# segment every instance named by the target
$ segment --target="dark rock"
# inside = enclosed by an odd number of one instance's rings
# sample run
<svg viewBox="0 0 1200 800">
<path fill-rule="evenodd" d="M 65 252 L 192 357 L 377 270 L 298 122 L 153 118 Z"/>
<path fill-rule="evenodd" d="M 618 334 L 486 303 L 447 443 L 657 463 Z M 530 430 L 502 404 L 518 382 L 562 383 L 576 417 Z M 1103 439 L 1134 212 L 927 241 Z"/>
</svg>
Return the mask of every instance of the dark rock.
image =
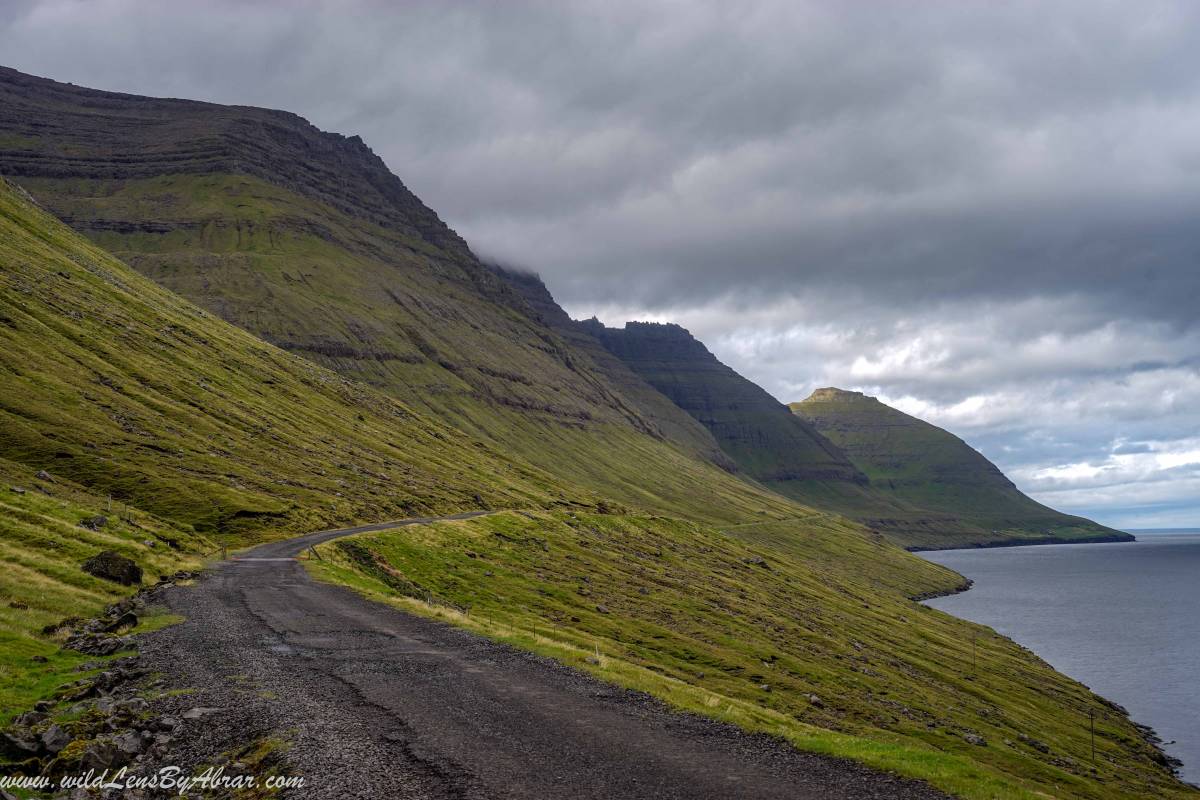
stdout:
<svg viewBox="0 0 1200 800">
<path fill-rule="evenodd" d="M 54 480 L 50 474 L 44 470 L 39 470 L 35 476 L 39 480 L 52 482 Z"/>
<path fill-rule="evenodd" d="M 183 723 L 177 718 L 166 715 L 155 720 L 154 725 L 159 731 L 173 731 Z"/>
<path fill-rule="evenodd" d="M 975 746 L 986 747 L 987 743 L 983 737 L 974 733 L 968 733 L 963 736 L 964 741 Z"/>
<path fill-rule="evenodd" d="M 108 769 L 115 769 L 125 765 L 131 760 L 129 754 L 122 752 L 112 742 L 97 740 L 87 745 L 81 757 L 80 766 L 82 770 L 94 769 L 98 772 Z"/>
<path fill-rule="evenodd" d="M 815 708 L 821 709 L 825 708 L 825 705 L 820 697 L 815 694 L 808 694 L 807 699 L 810 705 Z"/>
<path fill-rule="evenodd" d="M 599 603 L 596 607 L 596 611 L 602 614 L 608 614 L 610 613 L 609 609 L 605 606 Z"/>
<path fill-rule="evenodd" d="M 51 702 L 46 700 L 42 700 L 35 703 L 33 707 L 33 711 L 45 713 L 49 712 L 53 706 Z"/>
<path fill-rule="evenodd" d="M 79 525 L 90 530 L 98 530 L 106 526 L 108 522 L 107 518 L 101 515 L 86 518 L 80 521 Z"/>
<path fill-rule="evenodd" d="M 49 659 L 45 656 L 39 655 L 35 655 L 30 658 L 30 662 L 37 663 L 48 663 Z"/>
<path fill-rule="evenodd" d="M 132 649 L 134 645 L 132 637 L 120 637 L 103 635 L 98 633 L 85 633 L 70 637 L 65 646 L 76 651 L 90 655 L 103 656 L 111 655 L 124 649 Z"/>
<path fill-rule="evenodd" d="M 139 755 L 144 752 L 150 743 L 149 737 L 143 735 L 141 732 L 129 730 L 113 738 L 113 743 L 117 750 L 130 757 Z"/>
<path fill-rule="evenodd" d="M 72 736 L 57 724 L 53 724 L 41 734 L 42 745 L 49 754 L 56 755 L 64 749 L 72 740 Z"/>
<path fill-rule="evenodd" d="M 117 703 L 117 708 L 127 713 L 135 715 L 143 713 L 147 710 L 149 705 L 147 701 L 143 698 L 135 696 L 121 701 Z"/>
<path fill-rule="evenodd" d="M 38 756 L 41 750 L 40 742 L 28 737 L 4 731 L 0 736 L 0 756 L 7 760 L 16 761 L 21 761 Z"/>
<path fill-rule="evenodd" d="M 51 635 L 62 630 L 74 630 L 83 624 L 83 620 L 78 617 L 69 617 L 58 622 L 49 624 L 43 627 L 41 632 L 46 635 Z"/>
<path fill-rule="evenodd" d="M 24 712 L 15 718 L 14 724 L 23 727 L 31 727 L 47 719 L 47 715 L 42 712 L 34 710 Z"/>
<path fill-rule="evenodd" d="M 100 553 L 84 562 L 81 568 L 86 572 L 100 578 L 116 582 L 125 585 L 141 584 L 143 573 L 141 568 L 132 560 L 113 551 L 109 550 Z"/>
<path fill-rule="evenodd" d="M 1043 753 L 1050 753 L 1050 746 L 1039 740 L 1033 738 L 1023 733 L 1018 735 L 1018 739 L 1022 742 L 1036 750 Z"/>
<path fill-rule="evenodd" d="M 138 617 L 131 612 L 127 612 L 114 619 L 104 621 L 100 630 L 107 632 L 111 632 L 124 627 L 132 628 L 138 624 Z"/>
</svg>

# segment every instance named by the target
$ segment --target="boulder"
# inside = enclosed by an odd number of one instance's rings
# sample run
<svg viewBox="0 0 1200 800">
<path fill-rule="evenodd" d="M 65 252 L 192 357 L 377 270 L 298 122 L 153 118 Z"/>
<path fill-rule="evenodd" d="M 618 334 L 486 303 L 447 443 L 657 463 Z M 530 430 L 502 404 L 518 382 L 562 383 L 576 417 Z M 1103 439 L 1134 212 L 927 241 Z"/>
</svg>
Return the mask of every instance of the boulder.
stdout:
<svg viewBox="0 0 1200 800">
<path fill-rule="evenodd" d="M 90 769 L 100 772 L 110 769 L 116 769 L 128 763 L 130 759 L 128 755 L 120 750 L 110 742 L 96 740 L 87 745 L 80 759 L 80 767 L 85 771 Z"/>
<path fill-rule="evenodd" d="M 18 762 L 37 756 L 40 751 L 40 743 L 23 735 L 5 732 L 0 734 L 0 756 L 7 760 Z"/>
<path fill-rule="evenodd" d="M 72 740 L 72 736 L 65 731 L 62 727 L 57 724 L 52 724 L 42 733 L 41 738 L 42 745 L 49 754 L 56 755 L 64 749 Z"/>
<path fill-rule="evenodd" d="M 31 727 L 46 720 L 48 716 L 44 713 L 39 711 L 34 710 L 23 712 L 14 719 L 14 724 L 23 727 Z"/>
<path fill-rule="evenodd" d="M 98 530 L 106 526 L 108 522 L 107 518 L 101 515 L 86 518 L 80 521 L 79 525 L 90 530 Z"/>
<path fill-rule="evenodd" d="M 144 752 L 150 743 L 147 738 L 140 731 L 129 730 L 117 736 L 113 739 L 113 743 L 119 752 L 128 757 L 137 756 Z"/>
<path fill-rule="evenodd" d="M 99 631 L 106 632 L 112 632 L 122 628 L 131 628 L 136 626 L 138 622 L 138 618 L 133 612 L 127 612 L 113 619 L 104 621 Z"/>
<path fill-rule="evenodd" d="M 142 569 L 134 561 L 111 550 L 106 550 L 96 555 L 84 562 L 82 566 L 83 571 L 100 578 L 116 582 L 125 585 L 141 584 L 143 574 Z"/>
</svg>

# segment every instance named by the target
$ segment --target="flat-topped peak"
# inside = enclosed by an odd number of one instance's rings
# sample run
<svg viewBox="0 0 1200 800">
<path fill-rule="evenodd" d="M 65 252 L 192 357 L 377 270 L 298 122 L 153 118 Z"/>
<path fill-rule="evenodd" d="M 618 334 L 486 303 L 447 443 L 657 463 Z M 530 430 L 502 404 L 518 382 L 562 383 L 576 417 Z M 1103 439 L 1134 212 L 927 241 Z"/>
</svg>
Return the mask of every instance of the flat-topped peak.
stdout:
<svg viewBox="0 0 1200 800">
<path fill-rule="evenodd" d="M 858 391 L 846 390 L 835 387 L 823 387 L 815 390 L 801 403 L 816 402 L 861 401 L 873 401 L 878 402 L 877 398 Z"/>
</svg>

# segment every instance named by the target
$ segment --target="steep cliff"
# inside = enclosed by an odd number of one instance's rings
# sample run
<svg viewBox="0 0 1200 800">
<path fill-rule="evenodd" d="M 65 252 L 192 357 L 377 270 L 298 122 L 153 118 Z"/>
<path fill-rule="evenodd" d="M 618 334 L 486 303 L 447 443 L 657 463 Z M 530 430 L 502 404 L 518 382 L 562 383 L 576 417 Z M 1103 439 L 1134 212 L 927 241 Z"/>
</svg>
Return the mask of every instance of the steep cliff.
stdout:
<svg viewBox="0 0 1200 800">
<path fill-rule="evenodd" d="M 622 329 L 607 328 L 594 319 L 576 324 L 649 384 L 707 428 L 717 442 L 742 471 L 761 482 L 792 497 L 795 486 L 810 481 L 830 481 L 864 485 L 867 479 L 823 436 L 762 389 L 717 360 L 705 346 L 679 325 L 631 322 Z"/>
</svg>

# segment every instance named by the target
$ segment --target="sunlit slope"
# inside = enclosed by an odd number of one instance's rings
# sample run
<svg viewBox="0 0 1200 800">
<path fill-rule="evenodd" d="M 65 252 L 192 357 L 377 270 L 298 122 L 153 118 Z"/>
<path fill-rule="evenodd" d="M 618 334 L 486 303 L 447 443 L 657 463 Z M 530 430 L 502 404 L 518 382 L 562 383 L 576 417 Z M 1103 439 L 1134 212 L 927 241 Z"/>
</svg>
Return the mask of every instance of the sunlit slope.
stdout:
<svg viewBox="0 0 1200 800">
<path fill-rule="evenodd" d="M 684 412 L 597 366 L 591 356 L 544 323 L 509 282 L 485 265 L 359 139 L 321 132 L 297 116 L 283 112 L 99 92 L 0 70 L 0 172 L 13 178 L 70 225 L 150 278 L 215 314 L 288 351 L 394 396 L 410 406 L 554 474 L 625 501 L 645 504 L 653 496 L 666 510 L 683 511 L 691 501 L 675 480 L 682 471 L 699 481 L 707 472 L 695 459 L 727 464 L 724 456 Z"/>
<path fill-rule="evenodd" d="M 960 577 L 931 571 L 882 537 L 864 535 L 847 521 L 823 514 L 789 522 L 721 528 L 664 517 L 567 512 L 501 513 L 466 521 L 357 536 L 320 546 L 322 559 L 307 562 L 315 572 L 417 613 L 428 614 L 553 657 L 617 683 L 654 693 L 684 708 L 788 738 L 804 748 L 844 755 L 928 780 L 958 796 L 970 798 L 1135 798 L 1191 796 L 1169 773 L 1125 716 L 1020 647 L 988 630 L 914 603 L 906 596 L 929 586 L 953 587 Z M 1097 762 L 1092 766 L 1088 723 L 1093 710 L 1097 720 Z"/>
<path fill-rule="evenodd" d="M 581 493 L 385 396 L 263 342 L 166 291 L 74 233 L 4 184 L 0 186 L 0 457 L 57 474 L 148 511 L 213 532 L 311 529 L 322 525 L 490 505 L 518 506 L 577 501 Z"/>
<path fill-rule="evenodd" d="M 0 459 L 0 559 L 5 567 L 0 572 L 0 727 L 62 684 L 79 679 L 76 668 L 93 658 L 61 647 L 61 642 L 43 631 L 69 617 L 91 617 L 129 592 L 129 588 L 93 576 L 80 569 L 82 562 L 102 551 L 111 550 L 136 561 L 144 570 L 144 581 L 151 583 L 178 570 L 198 567 L 203 554 L 212 552 L 215 544 L 186 527 L 154 517 L 118 501 L 90 494 L 65 479 Z M 100 515 L 106 519 L 103 525 L 81 526 L 81 520 L 93 520 Z"/>
<path fill-rule="evenodd" d="M 1055 541 L 1119 541 L 1132 537 L 1080 517 L 1060 513 L 1027 497 L 990 461 L 955 435 L 890 407 L 862 393 L 820 388 L 804 401 L 790 407 L 840 447 L 869 478 L 875 489 L 908 504 L 959 519 L 966 536 L 962 544 Z M 937 534 L 924 538 L 914 535 L 911 543 L 927 546 L 945 546 Z M 868 511 L 849 508 L 843 510 L 871 524 L 877 524 Z M 896 524 L 884 519 L 882 525 Z"/>
</svg>

